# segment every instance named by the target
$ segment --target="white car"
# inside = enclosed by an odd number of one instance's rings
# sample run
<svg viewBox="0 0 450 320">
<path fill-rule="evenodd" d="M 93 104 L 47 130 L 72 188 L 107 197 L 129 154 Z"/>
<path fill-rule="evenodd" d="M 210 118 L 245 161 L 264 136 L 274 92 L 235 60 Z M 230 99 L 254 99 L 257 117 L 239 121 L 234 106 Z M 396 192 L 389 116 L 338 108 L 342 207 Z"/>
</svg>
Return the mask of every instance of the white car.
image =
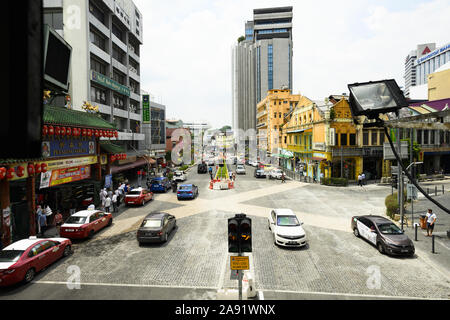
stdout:
<svg viewBox="0 0 450 320">
<path fill-rule="evenodd" d="M 268 175 L 269 179 L 282 179 L 282 177 L 283 171 L 280 169 L 272 169 L 272 170 L 268 172 L 270 173 Z"/>
<path fill-rule="evenodd" d="M 238 164 L 236 168 L 236 174 L 246 174 L 245 166 L 241 164 Z"/>
<path fill-rule="evenodd" d="M 306 245 L 307 241 L 306 233 L 302 227 L 303 223 L 299 221 L 295 213 L 290 209 L 275 209 L 270 212 L 268 219 L 268 224 L 269 228 L 273 234 L 274 240 L 274 244 L 287 247 L 301 247 Z"/>
<path fill-rule="evenodd" d="M 176 181 L 182 181 L 182 182 L 186 181 L 186 177 L 183 171 L 175 171 L 173 176 L 173 180 Z"/>
<path fill-rule="evenodd" d="M 257 167 L 258 165 L 257 161 L 249 160 L 249 162 L 248 162 L 250 166 Z"/>
<path fill-rule="evenodd" d="M 211 159 L 208 159 L 205 161 L 208 166 L 214 166 L 215 164 L 215 162 L 213 158 L 209 158 Z"/>
</svg>

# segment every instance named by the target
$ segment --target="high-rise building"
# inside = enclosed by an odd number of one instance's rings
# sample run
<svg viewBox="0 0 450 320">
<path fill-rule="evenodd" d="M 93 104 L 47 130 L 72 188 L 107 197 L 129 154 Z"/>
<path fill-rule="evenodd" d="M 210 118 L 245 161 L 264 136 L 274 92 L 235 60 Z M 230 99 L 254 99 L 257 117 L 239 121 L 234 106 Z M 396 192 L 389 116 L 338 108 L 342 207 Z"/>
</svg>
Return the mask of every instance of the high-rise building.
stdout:
<svg viewBox="0 0 450 320">
<path fill-rule="evenodd" d="M 140 47 L 143 43 L 143 16 L 131 0 L 44 0 L 44 22 L 54 28 L 72 46 L 72 55 L 69 93 L 71 97 L 73 109 L 80 110 L 86 101 L 99 107 L 100 116 L 107 121 L 115 124 L 119 132 L 118 143 L 127 149 L 129 155 L 135 153 L 139 147 L 139 142 L 145 141 L 145 134 L 142 130 L 142 104 L 140 90 Z"/>
<path fill-rule="evenodd" d="M 416 49 L 411 51 L 405 59 L 405 71 L 404 78 L 405 80 L 404 93 L 406 97 L 410 97 L 410 88 L 416 86 L 420 83 L 422 78 L 418 78 L 421 76 L 417 67 L 418 60 L 425 56 L 433 50 L 434 50 L 436 46 L 435 43 L 428 43 L 426 44 L 422 44 L 418 45 Z"/>
<path fill-rule="evenodd" d="M 245 38 L 233 47 L 232 56 L 232 99 L 233 129 L 256 129 L 256 108 L 258 103 L 265 98 L 269 90 L 282 89 L 292 89 L 293 85 L 292 66 L 293 49 L 292 32 L 292 20 L 293 16 L 292 7 L 278 7 L 274 8 L 255 9 L 253 13 L 253 20 L 245 23 Z"/>
</svg>

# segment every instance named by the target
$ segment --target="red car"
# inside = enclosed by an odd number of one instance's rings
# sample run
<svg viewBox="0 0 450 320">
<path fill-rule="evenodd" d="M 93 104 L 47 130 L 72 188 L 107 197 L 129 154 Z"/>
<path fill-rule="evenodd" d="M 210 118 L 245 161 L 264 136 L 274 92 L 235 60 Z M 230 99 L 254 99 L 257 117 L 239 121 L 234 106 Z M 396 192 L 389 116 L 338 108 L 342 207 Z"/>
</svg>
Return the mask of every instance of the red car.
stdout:
<svg viewBox="0 0 450 320">
<path fill-rule="evenodd" d="M 142 205 L 142 206 L 147 202 L 152 200 L 153 198 L 153 193 L 143 188 L 136 188 L 127 193 L 125 197 L 124 202 L 127 206 L 130 205 Z"/>
<path fill-rule="evenodd" d="M 12 244 L 0 251 L 0 286 L 6 286 L 15 284 L 23 281 L 27 283 L 31 282 L 34 278 L 35 274 L 47 267 L 62 257 L 65 257 L 71 254 L 71 247 L 72 243 L 69 239 L 61 238 L 52 238 L 46 239 L 32 237 L 18 241 Z"/>
<path fill-rule="evenodd" d="M 77 239 L 92 238 L 95 233 L 104 228 L 111 225 L 113 220 L 112 214 L 96 210 L 84 210 L 76 213 L 69 217 L 61 227 L 60 232 L 60 236 L 72 239 Z"/>
</svg>

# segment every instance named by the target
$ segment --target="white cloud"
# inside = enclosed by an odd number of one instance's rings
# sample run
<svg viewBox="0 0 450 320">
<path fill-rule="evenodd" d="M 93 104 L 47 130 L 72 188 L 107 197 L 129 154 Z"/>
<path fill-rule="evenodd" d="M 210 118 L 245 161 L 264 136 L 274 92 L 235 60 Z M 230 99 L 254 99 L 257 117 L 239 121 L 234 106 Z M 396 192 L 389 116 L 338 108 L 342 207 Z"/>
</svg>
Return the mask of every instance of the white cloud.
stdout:
<svg viewBox="0 0 450 320">
<path fill-rule="evenodd" d="M 403 82 L 404 57 L 420 43 L 436 42 L 439 46 L 449 41 L 448 34 L 450 27 L 450 8 L 448 0 L 435 0 L 407 6 L 393 9 L 379 1 L 368 0 L 326 1 L 315 2 L 311 1 L 225 0 L 183 0 L 163 1 L 134 0 L 144 16 L 144 44 L 141 51 L 141 70 L 142 88 L 157 96 L 162 96 L 162 102 L 166 104 L 168 117 L 180 118 L 186 121 L 209 120 L 215 127 L 231 123 L 231 47 L 239 36 L 244 34 L 244 21 L 251 20 L 254 8 L 292 5 L 294 9 L 294 61 L 294 89 L 312 98 L 319 98 L 348 91 L 346 84 L 394 77 L 401 87 Z"/>
</svg>

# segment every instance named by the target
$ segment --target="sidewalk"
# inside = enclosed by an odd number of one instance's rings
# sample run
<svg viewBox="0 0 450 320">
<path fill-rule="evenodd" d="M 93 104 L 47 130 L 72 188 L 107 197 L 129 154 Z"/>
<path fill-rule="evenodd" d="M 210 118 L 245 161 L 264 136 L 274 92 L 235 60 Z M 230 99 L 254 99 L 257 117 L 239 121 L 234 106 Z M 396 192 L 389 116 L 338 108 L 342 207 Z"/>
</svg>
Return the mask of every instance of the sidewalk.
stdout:
<svg viewBox="0 0 450 320">
<path fill-rule="evenodd" d="M 417 237 L 418 241 L 415 241 L 415 230 L 411 219 L 412 217 L 411 204 L 407 204 L 405 214 L 409 220 L 409 226 L 404 226 L 405 232 L 408 236 L 413 241 L 416 248 L 416 253 L 436 264 L 450 277 L 450 238 L 447 237 L 447 233 L 450 229 L 450 215 L 425 198 L 414 202 L 413 206 L 414 212 L 414 223 L 419 223 L 420 214 L 426 214 L 427 209 L 431 208 L 437 217 L 436 225 L 432 234 L 435 236 L 435 253 L 432 253 L 432 238 L 426 236 L 426 231 L 418 227 Z M 433 198 L 446 208 L 450 208 L 450 194 L 446 191 L 446 195 L 439 195 Z"/>
</svg>

